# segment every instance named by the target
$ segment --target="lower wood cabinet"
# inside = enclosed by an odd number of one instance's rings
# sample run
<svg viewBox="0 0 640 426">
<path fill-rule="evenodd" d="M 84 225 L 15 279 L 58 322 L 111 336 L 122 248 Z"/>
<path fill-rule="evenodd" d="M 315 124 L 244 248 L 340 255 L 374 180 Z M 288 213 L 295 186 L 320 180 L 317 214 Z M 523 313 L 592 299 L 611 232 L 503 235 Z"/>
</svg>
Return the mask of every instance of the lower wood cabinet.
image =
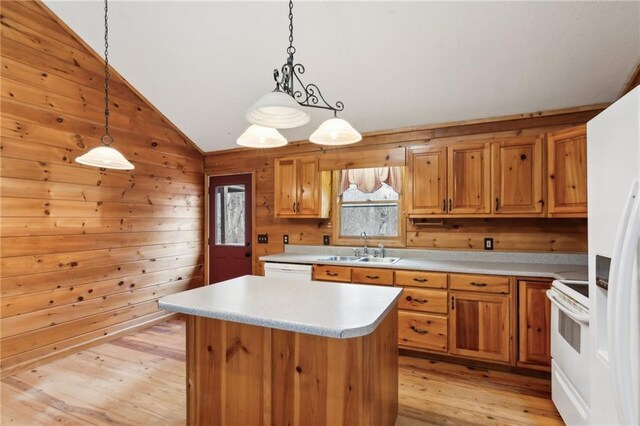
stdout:
<svg viewBox="0 0 640 426">
<path fill-rule="evenodd" d="M 352 275 L 351 279 L 353 283 L 383 285 L 393 285 L 393 281 L 394 271 L 390 269 L 372 268 L 352 268 Z"/>
<path fill-rule="evenodd" d="M 312 278 L 313 280 L 320 281 L 351 282 L 351 269 L 353 268 L 343 266 L 325 265 L 313 265 Z"/>
<path fill-rule="evenodd" d="M 398 302 L 399 313 L 398 336 L 400 347 L 417 351 L 441 353 L 516 366 L 524 368 L 549 371 L 550 362 L 550 302 L 545 296 L 552 280 L 540 278 L 520 279 L 514 287 L 515 277 L 489 275 L 400 270 L 329 265 L 313 265 L 313 280 L 366 284 L 403 286 L 403 292 Z"/>
<path fill-rule="evenodd" d="M 541 281 L 519 280 L 518 285 L 518 320 L 519 324 L 518 365 L 524 367 L 546 370 L 550 369 L 551 358 L 550 349 L 550 336 L 551 304 L 545 293 L 551 286 L 551 281 Z"/>
<path fill-rule="evenodd" d="M 399 310 L 398 327 L 399 346 L 413 349 L 443 352 L 447 352 L 448 346 L 448 320 L 446 316 L 434 315 L 424 313 L 412 312 Z"/>
<path fill-rule="evenodd" d="M 511 350 L 510 299 L 509 295 L 501 295 L 485 294 L 461 291 L 451 291 L 450 296 L 450 311 L 449 350 L 451 354 L 502 362 L 509 362 Z"/>
<path fill-rule="evenodd" d="M 399 309 L 406 309 L 419 311 L 445 314 L 448 312 L 447 301 L 447 292 L 440 290 L 430 290 L 428 289 L 405 287 L 398 304 Z"/>
</svg>

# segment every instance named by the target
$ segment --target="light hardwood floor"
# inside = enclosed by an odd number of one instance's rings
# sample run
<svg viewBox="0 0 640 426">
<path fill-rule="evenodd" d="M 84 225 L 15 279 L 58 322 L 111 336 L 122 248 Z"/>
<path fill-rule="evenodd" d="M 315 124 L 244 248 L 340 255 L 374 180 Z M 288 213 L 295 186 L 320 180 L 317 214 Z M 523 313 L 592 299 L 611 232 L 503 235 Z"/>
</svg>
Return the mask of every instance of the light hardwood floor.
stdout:
<svg viewBox="0 0 640 426">
<path fill-rule="evenodd" d="M 70 425 L 184 425 L 186 408 L 185 393 L 185 324 L 183 320 L 172 320 L 148 329 L 75 354 L 1 380 L 1 425 L 35 425 L 56 423 Z M 415 425 L 505 424 L 522 425 L 562 424 L 550 398 L 550 383 L 546 380 L 408 357 L 400 357 L 400 414 L 397 424 L 402 426 Z"/>
</svg>

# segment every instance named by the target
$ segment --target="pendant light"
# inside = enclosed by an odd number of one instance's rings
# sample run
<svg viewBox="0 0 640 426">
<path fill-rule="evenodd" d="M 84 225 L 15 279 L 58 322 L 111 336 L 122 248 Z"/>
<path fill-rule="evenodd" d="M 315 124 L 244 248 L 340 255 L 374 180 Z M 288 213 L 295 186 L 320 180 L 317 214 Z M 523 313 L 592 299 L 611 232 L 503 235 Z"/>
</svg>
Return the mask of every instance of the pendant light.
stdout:
<svg viewBox="0 0 640 426">
<path fill-rule="evenodd" d="M 274 128 L 266 127 L 255 125 L 251 125 L 237 140 L 237 144 L 242 146 L 254 148 L 273 148 L 287 145 L 287 139 Z"/>
<path fill-rule="evenodd" d="M 120 152 L 110 146 L 113 142 L 113 139 L 109 133 L 109 83 L 110 77 L 108 61 L 108 5 L 107 0 L 105 0 L 104 14 L 105 30 L 105 55 L 104 78 L 105 104 L 105 134 L 99 139 L 103 145 L 92 149 L 83 155 L 76 158 L 75 161 L 81 164 L 107 169 L 124 170 L 134 170 L 134 165 L 127 160 Z"/>
<path fill-rule="evenodd" d="M 335 146 L 340 145 L 346 145 L 356 143 L 363 139 L 362 138 L 361 134 L 354 129 L 348 122 L 340 118 L 334 117 L 323 122 L 319 127 L 309 138 L 312 143 L 323 145 L 331 145 Z"/>
<path fill-rule="evenodd" d="M 280 70 L 274 69 L 273 74 L 276 85 L 275 89 L 262 97 L 250 107 L 245 116 L 246 120 L 254 125 L 278 129 L 286 129 L 298 127 L 307 124 L 310 120 L 310 116 L 303 107 L 319 108 L 333 111 L 335 117 L 324 122 L 313 134 L 310 138 L 311 142 L 324 145 L 342 145 L 354 143 L 359 141 L 363 138 L 349 123 L 336 117 L 337 112 L 344 110 L 344 104 L 339 100 L 333 106 L 326 101 L 317 85 L 312 83 L 305 85 L 299 76 L 305 73 L 305 67 L 299 63 L 294 63 L 294 55 L 296 50 L 293 44 L 293 1 L 289 0 L 289 45 L 286 51 L 288 55 L 287 60 Z M 248 138 L 256 132 L 248 130 L 238 139 L 238 145 L 243 139 L 245 146 L 249 143 L 259 144 L 258 141 L 248 142 Z"/>
</svg>

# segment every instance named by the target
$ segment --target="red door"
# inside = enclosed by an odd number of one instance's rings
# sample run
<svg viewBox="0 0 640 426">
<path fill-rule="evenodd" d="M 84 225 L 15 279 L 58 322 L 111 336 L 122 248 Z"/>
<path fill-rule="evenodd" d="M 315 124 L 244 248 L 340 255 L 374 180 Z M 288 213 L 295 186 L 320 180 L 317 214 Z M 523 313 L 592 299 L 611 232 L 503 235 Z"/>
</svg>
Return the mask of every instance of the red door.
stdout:
<svg viewBox="0 0 640 426">
<path fill-rule="evenodd" d="M 215 283 L 237 277 L 252 274 L 252 177 L 249 173 L 242 175 L 220 176 L 213 176 L 209 178 L 209 204 L 210 208 L 209 219 L 210 228 L 209 235 L 209 283 Z"/>
</svg>

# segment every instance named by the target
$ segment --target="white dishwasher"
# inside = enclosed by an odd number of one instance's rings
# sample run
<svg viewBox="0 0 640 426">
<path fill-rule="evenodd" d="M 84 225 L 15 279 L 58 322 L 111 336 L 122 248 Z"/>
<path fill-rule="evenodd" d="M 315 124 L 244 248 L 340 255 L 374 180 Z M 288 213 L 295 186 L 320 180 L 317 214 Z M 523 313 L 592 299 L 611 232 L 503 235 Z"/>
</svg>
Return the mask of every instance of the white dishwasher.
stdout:
<svg viewBox="0 0 640 426">
<path fill-rule="evenodd" d="M 312 265 L 279 263 L 267 262 L 264 266 L 265 277 L 276 278 L 295 279 L 304 282 L 312 282 Z"/>
</svg>

